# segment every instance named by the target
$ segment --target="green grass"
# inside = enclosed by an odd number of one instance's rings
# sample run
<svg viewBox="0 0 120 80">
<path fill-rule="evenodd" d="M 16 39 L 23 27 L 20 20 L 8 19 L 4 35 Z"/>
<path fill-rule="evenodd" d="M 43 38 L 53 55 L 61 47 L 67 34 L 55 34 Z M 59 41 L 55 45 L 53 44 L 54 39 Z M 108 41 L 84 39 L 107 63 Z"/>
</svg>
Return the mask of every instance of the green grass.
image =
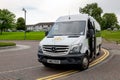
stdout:
<svg viewBox="0 0 120 80">
<path fill-rule="evenodd" d="M 9 42 L 0 42 L 0 47 L 12 46 L 15 46 L 16 44 L 17 43 Z"/>
<path fill-rule="evenodd" d="M 24 32 L 3 32 L 3 35 L 0 35 L 0 40 L 24 40 Z M 102 31 L 102 37 L 106 39 L 106 40 L 113 41 L 118 41 L 120 44 L 120 31 L 109 31 L 106 30 Z M 28 33 L 27 31 L 26 36 L 26 40 L 41 40 L 45 37 L 45 33 L 43 32 L 30 32 Z"/>
<path fill-rule="evenodd" d="M 102 37 L 106 39 L 106 40 L 113 41 L 120 43 L 120 31 L 110 31 L 104 30 L 106 31 L 102 31 Z"/>
<path fill-rule="evenodd" d="M 24 40 L 24 32 L 3 32 L 2 36 L 1 34 L 0 36 L 0 40 Z M 44 32 L 27 32 L 26 35 L 26 40 L 40 40 L 44 38 L 45 34 Z"/>
</svg>

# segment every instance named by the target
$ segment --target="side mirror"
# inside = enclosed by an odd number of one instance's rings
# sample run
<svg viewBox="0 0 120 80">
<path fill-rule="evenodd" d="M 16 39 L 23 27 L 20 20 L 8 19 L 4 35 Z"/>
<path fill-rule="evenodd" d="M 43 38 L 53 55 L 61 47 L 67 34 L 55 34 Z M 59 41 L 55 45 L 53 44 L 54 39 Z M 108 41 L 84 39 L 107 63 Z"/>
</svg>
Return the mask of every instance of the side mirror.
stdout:
<svg viewBox="0 0 120 80">
<path fill-rule="evenodd" d="M 45 31 L 45 36 L 49 35 L 48 34 L 48 31 Z"/>
</svg>

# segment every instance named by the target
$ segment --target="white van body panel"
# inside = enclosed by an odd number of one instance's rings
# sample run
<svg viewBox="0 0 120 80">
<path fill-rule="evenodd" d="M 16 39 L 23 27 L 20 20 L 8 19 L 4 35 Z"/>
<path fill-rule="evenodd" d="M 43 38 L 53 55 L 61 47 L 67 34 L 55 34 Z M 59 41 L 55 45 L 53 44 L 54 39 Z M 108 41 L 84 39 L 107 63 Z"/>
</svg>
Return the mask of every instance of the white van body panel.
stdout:
<svg viewBox="0 0 120 80">
<path fill-rule="evenodd" d="M 64 16 L 61 17 L 56 20 L 56 22 L 60 22 L 71 21 L 87 21 L 88 17 L 88 15 L 86 14 L 78 14 L 76 15 Z"/>
<path fill-rule="evenodd" d="M 102 39 L 100 34 L 101 30 L 100 26 L 95 19 L 91 17 L 86 14 L 76 14 L 78 15 L 73 15 L 63 16 L 57 19 L 55 23 L 55 24 L 60 23 L 68 23 L 68 24 L 64 26 L 59 25 L 60 28 L 57 28 L 59 29 L 55 31 L 59 33 L 57 34 L 53 34 L 49 32 L 50 36 L 46 36 L 43 40 L 41 40 L 39 44 L 38 57 L 39 58 L 38 61 L 44 64 L 44 63 L 53 64 L 81 64 L 83 60 L 83 58 L 91 58 L 91 59 L 100 51 L 100 47 L 102 43 Z M 54 33 L 54 29 L 57 27 L 53 25 L 51 32 L 53 31 Z M 83 27 L 79 26 L 79 25 L 83 25 L 78 23 L 85 22 Z M 94 31 L 93 34 L 89 32 L 91 29 Z M 76 23 L 73 25 L 72 21 Z M 90 22 L 89 27 L 88 26 L 88 22 Z M 60 33 L 62 33 L 62 35 L 57 35 Z M 62 31 L 64 31 L 65 28 L 66 33 Z M 78 29 L 78 33 L 76 34 L 75 34 L 77 31 Z M 70 32 L 74 34 L 69 34 Z M 92 28 L 91 27 L 91 22 L 92 24 Z M 58 63 L 54 62 L 57 61 L 58 61 Z M 67 27 L 67 28 L 64 27 L 68 26 Z M 50 58 L 51 62 L 49 60 Z M 58 31 L 61 30 L 60 32 Z M 90 33 L 91 35 L 88 34 Z M 90 55 L 92 54 L 93 56 Z M 77 28 L 76 26 L 77 24 Z M 68 35 L 67 33 L 68 31 Z M 92 48 L 91 46 L 92 44 Z M 81 32 L 83 33 L 80 33 Z M 71 36 L 73 37 L 70 37 Z M 93 43 L 94 42 L 96 43 Z"/>
<path fill-rule="evenodd" d="M 49 38 L 45 37 L 40 43 L 39 45 L 41 46 L 44 45 L 69 45 L 69 47 L 70 49 L 72 45 L 81 44 L 82 44 L 81 54 L 82 53 L 86 53 L 84 52 L 89 51 L 89 50 L 88 46 L 89 48 L 88 43 L 88 39 L 86 39 L 86 36 L 87 26 L 85 30 L 85 35 L 83 36 L 81 36 L 77 38 L 68 38 L 68 36 L 54 36 L 53 38 Z M 77 21 L 86 21 L 86 27 L 87 25 L 87 20 L 90 18 L 92 22 L 95 22 L 95 29 L 100 30 L 100 27 L 98 23 L 97 24 L 95 19 L 91 17 L 86 14 L 79 14 L 77 15 L 63 16 L 57 19 L 56 22 L 62 22 Z M 101 37 L 97 37 L 96 40 L 96 45 L 98 45 L 102 43 L 102 41 Z M 64 55 L 65 55 L 69 54 L 67 53 L 65 54 Z M 56 56 L 60 56 L 61 55 L 56 55 Z M 50 53 L 49 55 L 51 55 Z M 60 54 L 62 55 L 64 54 Z M 97 51 L 98 53 L 98 50 Z"/>
<path fill-rule="evenodd" d="M 78 45 L 82 44 L 83 46 L 81 50 L 81 53 L 84 53 L 87 49 L 88 51 L 87 39 L 85 42 L 84 39 L 86 37 L 82 36 L 81 36 L 77 38 L 68 38 L 68 36 L 56 36 L 52 38 L 49 38 L 45 37 L 40 43 L 39 45 L 41 46 L 46 45 L 68 45 L 69 47 L 69 49 L 67 53 L 63 53 L 62 55 L 62 53 L 58 54 L 57 52 L 57 54 L 53 53 L 55 54 L 50 53 L 50 54 L 46 52 L 44 52 L 42 53 L 48 55 L 53 56 L 58 56 L 67 55 L 69 52 L 74 46 L 74 45 Z M 83 44 L 83 42 L 84 42 L 84 43 Z"/>
</svg>

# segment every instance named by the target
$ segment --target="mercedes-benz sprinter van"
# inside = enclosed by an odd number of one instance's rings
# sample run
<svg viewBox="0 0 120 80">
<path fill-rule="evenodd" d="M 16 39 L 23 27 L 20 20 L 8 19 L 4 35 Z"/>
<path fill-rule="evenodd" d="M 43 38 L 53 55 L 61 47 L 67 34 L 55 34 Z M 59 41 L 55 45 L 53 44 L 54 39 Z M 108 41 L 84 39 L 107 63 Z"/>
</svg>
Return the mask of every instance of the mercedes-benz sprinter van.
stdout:
<svg viewBox="0 0 120 80">
<path fill-rule="evenodd" d="M 84 70 L 88 68 L 89 66 L 90 61 L 94 59 L 96 56 L 96 55 L 100 54 L 102 41 L 101 36 L 101 30 L 100 26 L 96 20 L 92 17 L 87 15 L 88 14 L 79 14 L 77 15 L 73 15 L 63 16 L 57 19 L 56 21 L 49 32 L 46 32 L 46 36 L 42 41 L 41 40 L 39 44 L 38 57 L 38 61 L 42 63 L 46 66 L 48 67 L 54 64 L 60 65 L 65 64 L 67 64 L 76 65 L 80 67 L 80 69 Z"/>
</svg>

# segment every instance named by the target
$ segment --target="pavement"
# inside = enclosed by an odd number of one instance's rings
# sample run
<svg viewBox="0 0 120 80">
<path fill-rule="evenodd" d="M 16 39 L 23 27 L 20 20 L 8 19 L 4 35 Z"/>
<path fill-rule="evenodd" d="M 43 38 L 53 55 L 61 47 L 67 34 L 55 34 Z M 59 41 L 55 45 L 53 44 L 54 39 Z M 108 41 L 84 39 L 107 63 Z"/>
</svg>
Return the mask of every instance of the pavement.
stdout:
<svg viewBox="0 0 120 80">
<path fill-rule="evenodd" d="M 71 70 L 71 69 L 74 70 L 74 67 L 66 68 L 63 66 L 62 66 L 59 68 L 47 68 L 42 65 L 42 64 L 37 61 L 37 53 L 39 41 L 13 41 L 17 43 L 17 45 L 21 45 L 21 46 L 18 46 L 17 49 L 10 49 L 10 51 L 7 49 L 1 50 L 0 48 L 0 80 L 34 80 L 45 77 L 52 75 L 59 74 L 59 73 L 64 74 L 63 72 L 65 72 Z M 96 65 L 92 67 L 87 70 L 83 71 L 78 71 L 69 75 L 57 78 L 55 79 L 58 80 L 93 80 L 120 80 L 120 45 L 114 44 L 116 43 L 112 43 L 105 41 L 103 41 L 102 47 L 108 50 L 110 53 L 109 57 L 103 61 L 101 63 Z M 20 49 L 21 47 L 22 46 L 24 46 L 24 49 Z"/>
<path fill-rule="evenodd" d="M 116 44 L 117 43 L 112 43 L 104 40 L 102 46 L 102 47 L 106 49 L 110 52 L 110 56 L 106 60 L 102 62 L 102 64 L 97 66 L 97 67 L 84 71 L 68 76 L 57 79 L 58 80 L 70 80 L 68 79 L 73 80 L 120 80 L 120 45 Z"/>
</svg>

